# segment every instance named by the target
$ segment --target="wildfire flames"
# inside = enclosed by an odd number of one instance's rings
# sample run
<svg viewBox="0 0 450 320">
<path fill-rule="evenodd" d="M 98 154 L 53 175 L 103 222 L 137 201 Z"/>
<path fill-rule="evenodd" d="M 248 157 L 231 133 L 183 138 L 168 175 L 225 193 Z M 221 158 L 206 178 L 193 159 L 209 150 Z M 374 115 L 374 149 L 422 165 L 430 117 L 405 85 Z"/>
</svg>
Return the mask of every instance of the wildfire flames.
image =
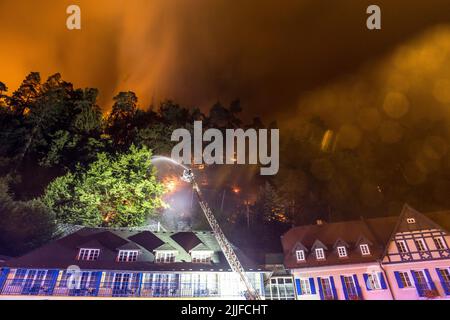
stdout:
<svg viewBox="0 0 450 320">
<path fill-rule="evenodd" d="M 167 193 L 170 194 L 176 192 L 179 188 L 180 184 L 179 177 L 175 176 L 168 176 L 163 179 L 163 182 L 162 182 L 165 187 Z"/>
</svg>

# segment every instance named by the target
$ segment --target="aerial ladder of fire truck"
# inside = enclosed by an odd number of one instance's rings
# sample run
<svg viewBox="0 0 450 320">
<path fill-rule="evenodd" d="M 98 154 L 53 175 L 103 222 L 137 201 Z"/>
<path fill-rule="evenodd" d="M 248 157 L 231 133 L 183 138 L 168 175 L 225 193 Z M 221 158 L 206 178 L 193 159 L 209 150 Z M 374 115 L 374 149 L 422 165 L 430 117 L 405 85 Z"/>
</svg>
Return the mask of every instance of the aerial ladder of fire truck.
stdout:
<svg viewBox="0 0 450 320">
<path fill-rule="evenodd" d="M 261 300 L 260 296 L 248 278 L 243 267 L 238 258 L 232 246 L 227 239 L 219 225 L 212 211 L 207 203 L 204 199 L 201 191 L 196 181 L 192 170 L 186 169 L 183 174 L 182 179 L 184 181 L 191 184 L 193 189 L 197 196 L 201 208 L 205 215 L 217 241 L 233 272 L 237 273 L 244 284 L 246 288 L 246 298 L 249 300 Z"/>
</svg>

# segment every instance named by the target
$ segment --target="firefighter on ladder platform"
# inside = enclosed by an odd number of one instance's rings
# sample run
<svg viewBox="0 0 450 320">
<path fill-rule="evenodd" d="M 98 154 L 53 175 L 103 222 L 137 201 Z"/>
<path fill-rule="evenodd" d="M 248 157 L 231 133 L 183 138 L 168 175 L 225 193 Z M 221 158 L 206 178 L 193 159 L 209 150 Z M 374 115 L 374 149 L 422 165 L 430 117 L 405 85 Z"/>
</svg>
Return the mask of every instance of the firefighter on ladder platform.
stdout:
<svg viewBox="0 0 450 320">
<path fill-rule="evenodd" d="M 237 257 L 231 245 L 226 238 L 213 214 L 211 210 L 207 204 L 203 199 L 202 194 L 195 180 L 195 177 L 192 170 L 188 169 L 183 172 L 183 176 L 180 178 L 184 181 L 191 184 L 194 190 L 197 195 L 200 205 L 205 215 L 224 254 L 231 268 L 234 272 L 238 273 L 247 290 L 245 295 L 247 300 L 261 300 L 260 296 L 251 283 L 245 273 L 245 271 Z"/>
</svg>

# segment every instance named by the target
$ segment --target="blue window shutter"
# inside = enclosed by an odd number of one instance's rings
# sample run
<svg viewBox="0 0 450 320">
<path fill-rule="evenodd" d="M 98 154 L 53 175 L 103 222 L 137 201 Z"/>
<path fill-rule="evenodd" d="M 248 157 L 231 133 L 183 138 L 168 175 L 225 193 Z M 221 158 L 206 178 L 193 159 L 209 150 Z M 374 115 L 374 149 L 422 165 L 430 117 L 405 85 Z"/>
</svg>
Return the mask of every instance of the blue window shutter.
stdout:
<svg viewBox="0 0 450 320">
<path fill-rule="evenodd" d="M 438 274 L 442 287 L 443 288 L 446 295 L 450 295 L 450 284 L 445 282 L 445 280 L 440 272 L 440 269 L 438 268 L 436 268 L 436 273 Z M 1 289 L 1 284 L 0 287 Z"/>
<path fill-rule="evenodd" d="M 381 273 L 380 271 L 379 276 L 379 277 L 382 289 L 385 290 L 387 289 L 387 285 L 386 280 L 382 271 Z"/>
<path fill-rule="evenodd" d="M 93 295 L 96 296 L 98 296 L 101 283 L 103 273 L 101 272 L 98 272 L 94 273 L 96 278 L 94 291 Z"/>
<path fill-rule="evenodd" d="M 3 287 L 6 282 L 10 269 L 8 268 L 2 268 L 0 272 L 0 294 L 1 292 Z"/>
<path fill-rule="evenodd" d="M 356 274 L 354 275 L 353 276 L 354 280 L 358 295 L 361 300 L 363 297 L 361 287 L 360 287 L 358 279 Z"/>
<path fill-rule="evenodd" d="M 297 279 L 295 280 L 296 284 L 297 294 L 300 295 L 302 295 L 302 293 L 300 281 L 301 280 Z"/>
<path fill-rule="evenodd" d="M 404 285 L 401 279 L 400 274 L 399 272 L 395 271 L 394 274 L 398 284 L 399 289 L 400 288 L 404 288 Z"/>
<path fill-rule="evenodd" d="M 344 276 L 341 276 L 342 288 L 344 293 L 345 299 L 345 300 L 349 300 L 347 289 L 345 283 Z"/>
<path fill-rule="evenodd" d="M 432 278 L 428 269 L 425 269 L 425 273 L 428 280 L 428 282 L 431 288 L 431 290 L 437 290 L 437 289 Z"/>
<path fill-rule="evenodd" d="M 59 274 L 59 270 L 49 270 L 48 273 L 47 277 L 48 276 L 50 277 L 49 284 L 48 294 L 52 296 L 56 285 Z"/>
<path fill-rule="evenodd" d="M 415 285 L 417 291 L 419 296 L 422 297 L 425 295 L 424 290 L 423 291 L 416 276 L 414 272 L 415 271 L 411 271 L 411 272 Z"/>
<path fill-rule="evenodd" d="M 369 280 L 369 275 L 365 273 L 363 275 L 364 281 L 366 285 L 367 290 L 370 291 L 373 289 L 371 287 L 370 289 Z"/>
<path fill-rule="evenodd" d="M 138 284 L 137 295 L 140 296 L 141 294 L 141 290 L 143 278 L 143 273 L 139 273 L 138 276 L 138 280 L 137 278 Z M 263 290 L 262 292 L 264 292 Z"/>
<path fill-rule="evenodd" d="M 132 288 L 136 290 L 134 294 L 136 296 L 138 296 L 139 295 L 141 283 L 142 273 L 137 273 L 134 278 L 134 282 L 132 284 Z"/>
<path fill-rule="evenodd" d="M 321 300 L 324 300 L 324 294 L 322 285 L 321 280 L 321 278 L 319 277 L 317 278 L 318 284 L 319 292 Z"/>
<path fill-rule="evenodd" d="M 309 280 L 311 289 L 311 293 L 314 294 L 316 294 L 316 290 L 314 280 L 314 278 L 310 278 Z"/>
<path fill-rule="evenodd" d="M 337 292 L 333 276 L 330 276 L 330 280 L 333 293 L 334 299 L 337 300 L 338 298 Z"/>
</svg>

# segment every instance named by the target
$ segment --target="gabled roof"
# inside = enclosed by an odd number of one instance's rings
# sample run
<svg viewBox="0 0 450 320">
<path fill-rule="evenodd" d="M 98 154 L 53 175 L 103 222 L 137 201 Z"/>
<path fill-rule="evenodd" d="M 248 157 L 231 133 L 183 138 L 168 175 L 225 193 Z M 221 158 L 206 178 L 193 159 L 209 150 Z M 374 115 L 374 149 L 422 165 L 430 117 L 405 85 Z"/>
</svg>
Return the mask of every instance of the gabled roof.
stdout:
<svg viewBox="0 0 450 320">
<path fill-rule="evenodd" d="M 195 251 L 211 251 L 211 249 L 203 243 L 200 243 L 200 244 L 191 249 L 190 252 Z"/>
<path fill-rule="evenodd" d="M 442 229 L 442 227 L 440 226 L 425 215 L 419 212 L 411 207 L 407 204 L 405 204 L 400 215 L 398 222 L 393 232 L 395 233 L 416 231 L 430 229 Z M 408 223 L 409 218 L 415 219 L 415 223 Z"/>
<path fill-rule="evenodd" d="M 118 270 L 151 272 L 156 271 L 199 271 L 203 270 L 214 271 L 229 271 L 230 267 L 223 254 L 212 232 L 182 232 L 184 233 L 142 231 L 125 229 L 83 228 L 70 235 L 49 243 L 20 257 L 11 259 L 3 263 L 4 267 L 19 268 L 56 269 L 65 269 L 71 265 L 76 265 L 85 270 Z M 154 249 L 167 249 L 178 252 L 174 263 L 155 264 Z M 193 248 L 200 250 L 208 250 L 213 252 L 211 263 L 207 264 L 192 263 L 192 258 L 188 250 Z M 101 251 L 97 261 L 81 261 L 77 260 L 79 249 L 85 246 L 95 250 L 97 245 Z M 122 263 L 117 261 L 118 250 L 135 250 L 139 250 L 138 262 Z M 248 270 L 258 270 L 257 266 L 237 248 L 236 253 L 244 267 Z M 181 242 L 179 244 L 175 239 Z"/>
<path fill-rule="evenodd" d="M 178 251 L 178 250 L 174 248 L 174 247 L 167 243 L 165 243 L 160 246 L 154 249 L 154 251 Z"/>
<path fill-rule="evenodd" d="M 348 243 L 342 239 L 340 238 L 338 238 L 333 246 L 333 249 L 335 249 L 340 246 L 343 246 L 347 248 L 350 247 Z"/>
<path fill-rule="evenodd" d="M 311 251 L 313 251 L 313 250 L 321 248 L 325 250 L 328 250 L 328 248 L 323 242 L 318 239 L 316 239 L 311 248 Z"/>
<path fill-rule="evenodd" d="M 383 254 L 383 246 L 377 241 L 364 220 L 359 220 L 346 222 L 330 223 L 297 227 L 290 230 L 282 236 L 282 243 L 285 254 L 285 266 L 288 268 L 302 268 L 318 266 L 371 262 L 375 261 Z M 317 260 L 314 254 L 309 254 L 304 262 L 298 262 L 295 256 L 290 252 L 299 242 L 303 244 L 307 250 L 312 251 L 316 248 L 323 247 L 326 251 L 326 260 Z M 361 238 L 368 239 L 372 245 L 370 256 L 363 256 L 357 246 Z M 341 242 L 348 248 L 346 258 L 340 258 L 334 247 Z"/>
<path fill-rule="evenodd" d="M 303 250 L 303 251 L 307 252 L 309 251 L 307 247 L 305 247 L 299 240 L 292 248 L 291 252 L 295 252 L 299 250 Z"/>
<path fill-rule="evenodd" d="M 372 262 L 379 260 L 384 256 L 386 247 L 394 235 L 399 232 L 408 232 L 429 229 L 440 229 L 447 232 L 450 225 L 450 211 L 446 211 L 423 214 L 405 204 L 400 216 L 365 219 L 343 222 L 304 226 L 293 228 L 282 236 L 282 243 L 285 256 L 285 266 L 288 268 L 295 268 L 310 267 L 324 265 L 333 265 Z M 339 240 L 348 244 L 348 258 L 345 259 L 339 258 L 335 252 L 327 252 L 327 258 L 323 261 L 318 261 L 310 254 L 304 263 L 298 263 L 292 252 L 297 243 L 301 243 L 307 248 L 312 248 L 319 239 L 325 245 L 329 247 L 334 247 Z M 371 256 L 362 256 L 358 246 L 363 243 L 369 244 Z M 414 218 L 416 223 L 412 224 L 408 223 L 407 218 Z"/>
<path fill-rule="evenodd" d="M 139 250 L 142 248 L 135 243 L 133 242 L 129 242 L 127 243 L 120 247 L 119 247 L 115 249 L 119 251 L 122 250 Z"/>
</svg>

